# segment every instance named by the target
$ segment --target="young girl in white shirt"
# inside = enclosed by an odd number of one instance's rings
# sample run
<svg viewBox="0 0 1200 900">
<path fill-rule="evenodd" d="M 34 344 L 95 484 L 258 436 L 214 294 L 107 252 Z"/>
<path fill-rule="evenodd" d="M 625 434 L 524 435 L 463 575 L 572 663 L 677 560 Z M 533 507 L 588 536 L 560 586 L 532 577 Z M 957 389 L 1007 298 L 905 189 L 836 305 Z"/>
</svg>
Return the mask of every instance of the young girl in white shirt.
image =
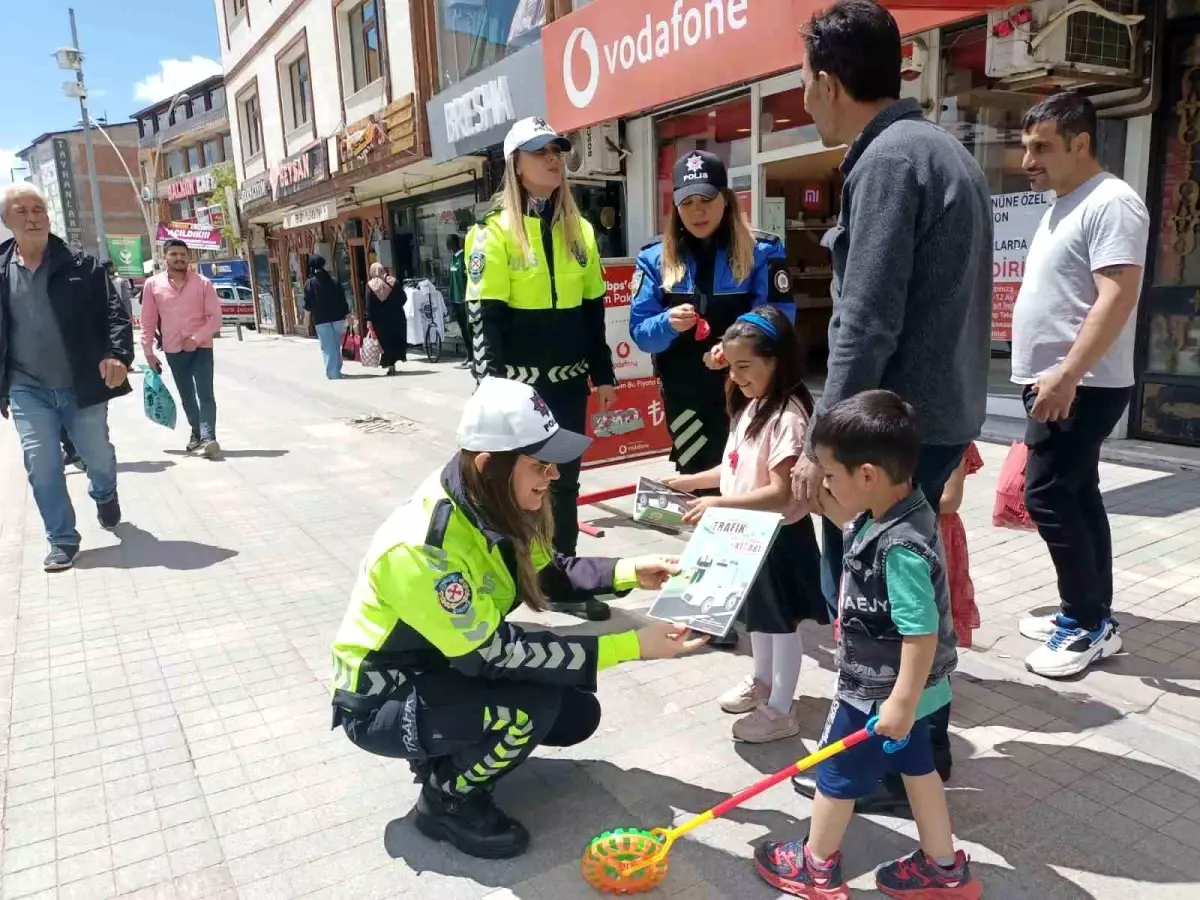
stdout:
<svg viewBox="0 0 1200 900">
<path fill-rule="evenodd" d="M 720 487 L 720 496 L 704 496 L 692 502 L 684 521 L 697 522 L 705 509 L 716 506 L 779 512 L 785 519 L 739 614 L 750 636 L 755 672 L 719 698 L 723 710 L 744 715 L 732 724 L 734 739 L 759 744 L 795 735 L 800 729 L 793 705 L 803 651 L 799 625 L 806 618 L 828 623 L 828 612 L 820 591 L 819 552 L 811 518 L 802 512 L 792 493 L 790 472 L 803 450 L 805 433 L 814 403 L 802 379 L 801 353 L 793 326 L 783 314 L 768 306 L 740 316 L 724 335 L 721 347 L 730 367 L 725 396 L 732 427 L 720 466 L 704 472 L 663 479 L 672 486 L 686 491 Z"/>
</svg>

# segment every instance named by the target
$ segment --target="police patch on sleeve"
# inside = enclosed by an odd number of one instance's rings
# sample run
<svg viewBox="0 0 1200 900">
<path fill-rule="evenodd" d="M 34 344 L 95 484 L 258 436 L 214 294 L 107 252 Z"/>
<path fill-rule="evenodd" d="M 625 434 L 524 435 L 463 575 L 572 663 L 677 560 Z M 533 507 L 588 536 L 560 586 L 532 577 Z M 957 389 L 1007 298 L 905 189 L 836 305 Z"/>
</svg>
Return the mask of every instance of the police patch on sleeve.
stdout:
<svg viewBox="0 0 1200 900">
<path fill-rule="evenodd" d="M 775 290 L 781 294 L 789 294 L 791 291 L 791 283 L 789 274 L 786 268 L 780 268 L 774 273 L 773 282 Z"/>
<path fill-rule="evenodd" d="M 644 276 L 643 270 L 639 267 L 635 267 L 630 283 L 630 293 L 631 297 L 636 297 L 639 292 Z"/>
<path fill-rule="evenodd" d="M 485 257 L 483 251 L 475 250 L 470 255 L 467 268 L 470 279 L 476 283 L 480 281 L 485 267 Z"/>
<path fill-rule="evenodd" d="M 455 615 L 465 614 L 471 607 L 471 589 L 461 572 L 453 572 L 444 576 L 436 582 L 435 586 L 440 606 L 449 613 Z"/>
</svg>

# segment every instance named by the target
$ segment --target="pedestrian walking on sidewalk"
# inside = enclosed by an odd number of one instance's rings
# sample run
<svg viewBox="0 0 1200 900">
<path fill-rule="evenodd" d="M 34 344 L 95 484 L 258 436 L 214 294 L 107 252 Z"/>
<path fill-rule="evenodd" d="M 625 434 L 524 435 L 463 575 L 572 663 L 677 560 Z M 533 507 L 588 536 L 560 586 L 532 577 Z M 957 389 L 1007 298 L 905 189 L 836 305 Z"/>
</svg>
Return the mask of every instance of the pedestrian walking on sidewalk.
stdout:
<svg viewBox="0 0 1200 900">
<path fill-rule="evenodd" d="M 404 292 L 396 290 L 396 279 L 388 274 L 381 263 L 376 262 L 370 266 L 367 288 L 367 317 L 382 348 L 381 365 L 388 376 L 396 374 L 395 364 L 407 360 L 407 319 L 404 308 L 405 298 Z"/>
<path fill-rule="evenodd" d="M 533 117 L 515 122 L 504 140 L 505 176 L 492 210 L 469 233 L 467 243 L 468 303 L 475 340 L 477 374 L 511 378 L 535 386 L 557 420 L 572 431 L 586 433 L 590 379 L 597 395 L 599 412 L 607 412 L 615 401 L 616 380 L 605 332 L 605 280 L 592 225 L 581 215 L 571 192 L 562 155 L 572 148 L 569 140 L 553 131 L 544 119 Z M 554 514 L 554 549 L 565 556 L 573 556 L 578 546 L 579 459 L 564 463 L 550 490 Z M 564 612 L 582 611 L 591 620 L 607 619 L 610 613 L 605 604 L 581 597 L 581 603 L 568 604 Z"/>
<path fill-rule="evenodd" d="M 373 539 L 333 645 L 333 721 L 355 745 L 376 755 L 407 760 L 421 786 L 414 822 L 420 832 L 478 858 L 507 858 L 523 854 L 530 840 L 526 828 L 496 807 L 491 791 L 499 779 L 517 769 L 538 746 L 574 746 L 592 736 L 601 721 L 601 707 L 595 696 L 598 672 L 627 661 L 673 657 L 701 647 L 705 638 L 691 638 L 686 628 L 662 622 L 601 637 L 528 629 L 507 619 L 522 604 L 539 611 L 553 598 L 576 593 L 624 593 L 635 587 L 657 589 L 677 570 L 674 560 L 654 555 L 626 559 L 568 558 L 552 552 L 549 489 L 563 465 L 579 458 L 591 441 L 562 427 L 531 386 L 504 379 L 485 378 L 466 405 L 456 434 L 460 451 L 383 524 Z"/>
<path fill-rule="evenodd" d="M 458 325 L 465 349 L 465 359 L 456 365 L 456 368 L 472 369 L 474 364 L 474 355 L 472 343 L 472 337 L 466 300 L 466 289 L 467 281 L 465 253 L 462 248 L 462 240 L 459 234 L 455 233 L 448 236 L 446 246 L 452 257 L 449 273 L 450 289 L 450 308 L 455 321 Z"/>
<path fill-rule="evenodd" d="M 325 269 L 326 261 L 319 253 L 309 256 L 310 275 L 304 289 L 305 326 L 315 325 L 327 379 L 336 380 L 342 378 L 342 342 L 347 328 L 350 311 L 344 291 Z"/>
<path fill-rule="evenodd" d="M 187 453 L 199 452 L 208 459 L 215 459 L 221 450 L 216 435 L 217 408 L 214 395 L 214 336 L 220 332 L 222 312 L 219 299 L 210 280 L 191 269 L 190 250 L 182 240 L 172 239 L 164 245 L 166 271 L 147 280 L 142 295 L 143 352 L 149 365 L 160 373 L 163 366 L 154 353 L 155 328 L 161 327 L 162 343 L 191 432 L 186 448 Z"/>
<path fill-rule="evenodd" d="M 901 34 L 893 16 L 875 0 L 838 0 L 803 27 L 805 105 L 825 146 L 849 146 L 841 167 L 845 177 L 839 219 L 822 241 L 832 252 L 834 309 L 829 328 L 828 374 L 812 427 L 831 406 L 864 390 L 891 389 L 914 407 L 922 425 L 923 446 L 913 479 L 936 514 L 945 483 L 957 467 L 967 446 L 980 435 L 986 414 L 992 294 L 992 212 L 990 188 L 976 160 L 957 138 L 927 120 L 917 100 L 900 98 Z M 843 560 L 842 532 L 828 517 L 823 522 L 822 585 L 832 611 L 836 607 Z M 824 473 L 810 444 L 792 474 L 797 497 L 820 512 L 819 491 Z M 931 726 L 938 772 L 950 777 L 949 705 L 938 710 Z M 883 790 L 859 803 L 860 811 L 888 811 L 905 788 L 897 777 L 886 780 L 896 797 Z M 794 779 L 799 792 L 811 796 L 813 779 L 801 774 Z"/>
<path fill-rule="evenodd" d="M 49 572 L 71 568 L 82 542 L 66 483 L 62 438 L 65 430 L 86 467 L 90 497 L 96 502 L 99 525 L 110 530 L 121 522 L 115 451 L 108 435 L 107 401 L 131 392 L 127 374 L 133 359 L 133 336 L 129 318 L 102 265 L 92 257 L 71 250 L 63 240 L 51 234 L 46 199 L 36 186 L 20 181 L 0 193 L 0 218 L 15 236 L 0 245 L 0 416 L 12 417 L 21 440 L 26 470 L 50 548 L 43 567 Z"/>
<path fill-rule="evenodd" d="M 1099 449 L 1124 415 L 1134 384 L 1135 311 L 1140 294 L 1149 230 L 1149 211 L 1133 187 L 1103 169 L 1096 155 L 1097 112 L 1090 101 L 1078 93 L 1055 94 L 1030 109 L 1023 118 L 1024 167 L 1035 191 L 1052 190 L 1056 195 L 1033 237 L 1013 315 L 1012 380 L 1021 385 L 1027 414 L 1026 506 L 1051 556 L 1057 573 L 1061 612 L 1049 618 L 1032 617 L 1019 623 L 1023 636 L 1046 642 L 1026 658 L 1027 669 L 1046 677 L 1067 677 L 1120 650 L 1122 641 L 1112 618 L 1113 585 L 1111 533 L 1099 483 Z"/>
</svg>

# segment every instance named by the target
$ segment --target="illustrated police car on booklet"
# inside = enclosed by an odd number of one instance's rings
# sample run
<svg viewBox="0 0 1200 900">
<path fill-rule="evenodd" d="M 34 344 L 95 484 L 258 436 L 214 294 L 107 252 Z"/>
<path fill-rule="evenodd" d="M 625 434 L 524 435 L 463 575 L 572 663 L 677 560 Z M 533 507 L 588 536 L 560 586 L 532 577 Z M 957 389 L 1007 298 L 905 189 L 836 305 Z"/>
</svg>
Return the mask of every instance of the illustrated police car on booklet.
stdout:
<svg viewBox="0 0 1200 900">
<path fill-rule="evenodd" d="M 644 477 L 639 477 L 635 500 L 633 518 L 637 521 L 655 525 L 677 531 L 692 531 L 694 526 L 683 523 L 682 518 L 690 502 L 697 498 L 693 494 L 677 490 L 657 481 Z"/>
<path fill-rule="evenodd" d="M 711 507 L 705 511 L 680 558 L 680 572 L 669 579 L 649 610 L 650 617 L 685 625 L 694 630 L 720 637 L 729 631 L 784 519 L 777 513 Z"/>
</svg>

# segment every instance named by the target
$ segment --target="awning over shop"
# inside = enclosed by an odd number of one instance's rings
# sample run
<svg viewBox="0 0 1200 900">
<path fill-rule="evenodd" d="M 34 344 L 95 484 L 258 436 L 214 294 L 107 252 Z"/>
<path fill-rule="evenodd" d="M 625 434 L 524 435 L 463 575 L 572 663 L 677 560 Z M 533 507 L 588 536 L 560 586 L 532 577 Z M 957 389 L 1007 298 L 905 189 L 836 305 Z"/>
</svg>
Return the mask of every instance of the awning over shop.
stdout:
<svg viewBox="0 0 1200 900">
<path fill-rule="evenodd" d="M 542 32 L 549 120 L 556 129 L 565 131 L 632 114 L 796 68 L 803 58 L 803 41 L 797 29 L 817 11 L 827 6 L 830 0 L 596 0 L 545 27 Z M 1012 5 L 1004 0 L 886 0 L 904 35 L 916 34 Z"/>
</svg>

